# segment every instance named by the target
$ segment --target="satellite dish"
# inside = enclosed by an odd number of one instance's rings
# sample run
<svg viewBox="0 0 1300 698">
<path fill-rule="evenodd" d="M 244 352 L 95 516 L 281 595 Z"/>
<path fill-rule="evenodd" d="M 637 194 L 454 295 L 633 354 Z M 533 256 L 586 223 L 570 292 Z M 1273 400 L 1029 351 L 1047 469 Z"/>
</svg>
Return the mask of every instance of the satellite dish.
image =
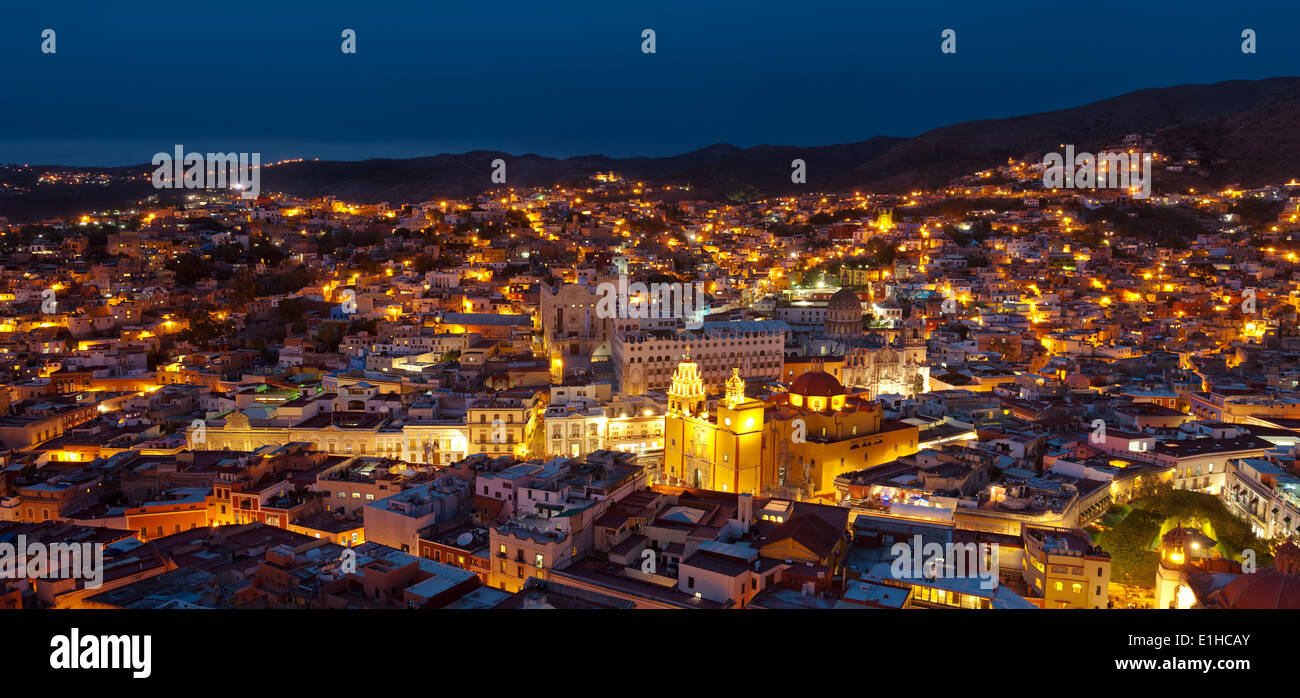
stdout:
<svg viewBox="0 0 1300 698">
<path fill-rule="evenodd" d="M 466 546 L 472 543 L 474 538 L 472 533 L 468 532 L 464 532 L 457 537 L 456 542 L 458 546 Z"/>
</svg>

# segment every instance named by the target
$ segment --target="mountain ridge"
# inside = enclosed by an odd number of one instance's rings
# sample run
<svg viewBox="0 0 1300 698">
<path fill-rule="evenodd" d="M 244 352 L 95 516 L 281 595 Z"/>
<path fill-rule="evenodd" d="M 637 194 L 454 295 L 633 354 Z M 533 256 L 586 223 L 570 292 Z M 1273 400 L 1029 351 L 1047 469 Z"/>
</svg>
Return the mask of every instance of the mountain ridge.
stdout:
<svg viewBox="0 0 1300 698">
<path fill-rule="evenodd" d="M 506 162 L 507 186 L 528 187 L 579 181 L 599 171 L 616 171 L 633 180 L 690 184 L 692 198 L 732 198 L 814 191 L 868 190 L 889 193 L 943 186 L 957 177 L 1004 163 L 1006 159 L 1072 144 L 1081 150 L 1114 142 L 1127 133 L 1157 133 L 1157 148 L 1186 148 L 1204 152 L 1217 163 L 1203 178 L 1208 185 L 1230 182 L 1253 185 L 1300 174 L 1300 115 L 1300 76 L 1145 88 L 1083 105 L 1023 115 L 961 122 L 928 130 L 914 137 L 876 136 L 861 141 L 815 146 L 764 144 L 743 148 L 727 143 L 716 143 L 672 156 L 619 158 L 596 154 L 557 158 L 531 153 L 516 155 L 490 149 L 403 158 L 375 158 L 357 161 L 301 160 L 264 169 L 260 189 L 307 197 L 329 195 L 360 203 L 398 203 L 467 196 L 502 186 L 491 181 L 492 161 L 500 158 Z M 143 198 L 156 191 L 144 180 L 98 188 L 62 187 L 70 191 L 39 193 L 23 204 L 20 197 L 0 197 L 0 215 L 22 220 L 24 213 L 45 215 L 80 204 L 85 207 L 117 199 Z M 120 173 L 152 173 L 152 164 L 111 168 L 35 167 L 28 171 L 58 169 Z M 797 158 L 806 161 L 807 184 L 790 182 L 791 161 Z M 22 183 L 13 168 L 3 168 L 0 181 Z"/>
</svg>

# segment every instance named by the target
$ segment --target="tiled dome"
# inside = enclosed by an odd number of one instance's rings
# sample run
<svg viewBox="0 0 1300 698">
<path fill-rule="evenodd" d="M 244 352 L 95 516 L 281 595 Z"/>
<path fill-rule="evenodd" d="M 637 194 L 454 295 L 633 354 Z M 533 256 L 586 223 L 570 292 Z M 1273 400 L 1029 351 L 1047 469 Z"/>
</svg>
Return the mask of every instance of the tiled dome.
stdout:
<svg viewBox="0 0 1300 698">
<path fill-rule="evenodd" d="M 846 394 L 845 390 L 839 381 L 831 374 L 820 371 L 809 371 L 796 378 L 789 388 L 790 393 L 807 397 L 811 396 L 818 397 L 828 397 Z"/>
<path fill-rule="evenodd" d="M 1272 568 L 1265 568 L 1253 573 L 1240 575 L 1224 587 L 1219 598 L 1220 604 L 1227 608 L 1242 609 L 1300 609 L 1300 576 L 1284 573 Z"/>
</svg>

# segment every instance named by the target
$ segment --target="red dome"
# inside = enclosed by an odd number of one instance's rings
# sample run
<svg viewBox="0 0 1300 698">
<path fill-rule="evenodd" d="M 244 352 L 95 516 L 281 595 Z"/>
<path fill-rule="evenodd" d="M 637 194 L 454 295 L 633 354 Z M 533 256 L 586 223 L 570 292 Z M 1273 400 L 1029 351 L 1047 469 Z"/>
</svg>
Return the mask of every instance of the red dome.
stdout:
<svg viewBox="0 0 1300 698">
<path fill-rule="evenodd" d="M 1259 609 L 1300 609 L 1300 576 L 1282 573 L 1273 568 L 1265 568 L 1253 573 L 1240 575 L 1224 587 L 1219 598 L 1220 604 L 1228 608 Z"/>
<path fill-rule="evenodd" d="M 831 296 L 828 301 L 827 310 L 851 310 L 858 314 L 862 312 L 861 303 L 857 295 L 851 290 L 847 288 L 842 288 Z"/>
<path fill-rule="evenodd" d="M 820 371 L 809 371 L 797 377 L 789 387 L 789 392 L 807 397 L 812 396 L 828 397 L 846 394 L 845 390 L 837 379 L 833 375 Z"/>
</svg>

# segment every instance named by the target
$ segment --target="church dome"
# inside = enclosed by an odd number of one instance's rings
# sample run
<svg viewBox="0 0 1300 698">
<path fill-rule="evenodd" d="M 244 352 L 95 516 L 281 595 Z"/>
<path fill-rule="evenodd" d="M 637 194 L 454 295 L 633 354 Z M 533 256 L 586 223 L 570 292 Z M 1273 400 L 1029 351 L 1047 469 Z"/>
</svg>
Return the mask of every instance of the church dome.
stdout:
<svg viewBox="0 0 1300 698">
<path fill-rule="evenodd" d="M 1300 609 L 1300 576 L 1285 573 L 1272 568 L 1266 568 L 1253 573 L 1240 575 L 1225 586 L 1220 595 L 1220 604 L 1228 608 L 1265 609 Z"/>
<path fill-rule="evenodd" d="M 790 393 L 806 397 L 829 397 L 846 394 L 845 390 L 839 381 L 831 374 L 821 371 L 810 371 L 801 375 L 793 381 L 789 388 Z"/>
<path fill-rule="evenodd" d="M 847 288 L 841 288 L 832 295 L 828 301 L 827 310 L 851 310 L 857 313 L 861 314 L 861 303 L 858 297 L 854 292 Z"/>
</svg>

